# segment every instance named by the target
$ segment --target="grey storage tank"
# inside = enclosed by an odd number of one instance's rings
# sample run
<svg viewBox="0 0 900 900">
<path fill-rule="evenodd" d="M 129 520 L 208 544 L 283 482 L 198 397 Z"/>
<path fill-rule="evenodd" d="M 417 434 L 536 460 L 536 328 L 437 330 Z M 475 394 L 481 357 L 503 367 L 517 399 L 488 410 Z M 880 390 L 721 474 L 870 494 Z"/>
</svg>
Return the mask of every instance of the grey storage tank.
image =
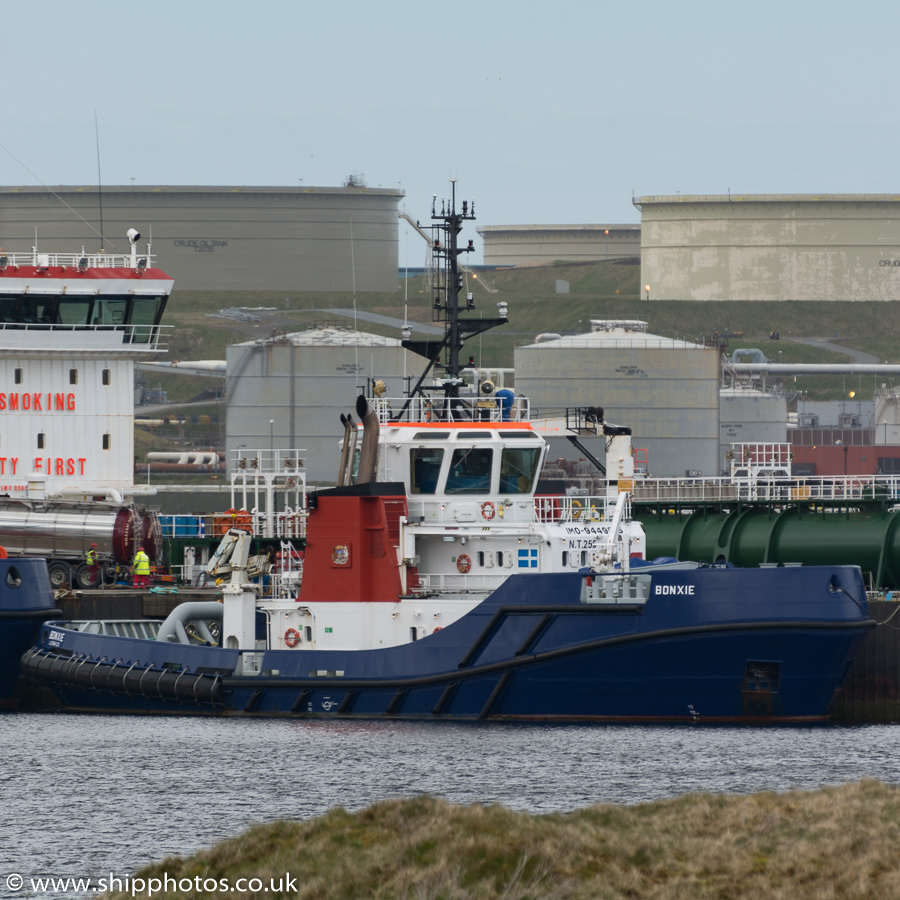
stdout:
<svg viewBox="0 0 900 900">
<path fill-rule="evenodd" d="M 547 339 L 515 349 L 515 391 L 530 397 L 534 416 L 559 414 L 564 407 L 597 406 L 604 408 L 606 421 L 631 426 L 635 451 L 647 451 L 650 475 L 681 478 L 689 472 L 710 476 L 718 475 L 719 415 L 719 349 L 648 333 L 647 323 L 639 320 L 592 320 L 589 333 Z"/>
<path fill-rule="evenodd" d="M 308 481 L 335 483 L 338 472 L 339 442 L 343 435 L 340 413 L 353 414 L 356 395 L 362 393 L 368 378 L 384 381 L 384 398 L 403 398 L 409 377 L 417 379 L 426 365 L 424 358 L 403 349 L 400 340 L 338 327 L 317 327 L 301 332 L 233 345 L 227 350 L 227 413 L 226 462 L 231 466 L 239 450 L 302 450 Z"/>
</svg>

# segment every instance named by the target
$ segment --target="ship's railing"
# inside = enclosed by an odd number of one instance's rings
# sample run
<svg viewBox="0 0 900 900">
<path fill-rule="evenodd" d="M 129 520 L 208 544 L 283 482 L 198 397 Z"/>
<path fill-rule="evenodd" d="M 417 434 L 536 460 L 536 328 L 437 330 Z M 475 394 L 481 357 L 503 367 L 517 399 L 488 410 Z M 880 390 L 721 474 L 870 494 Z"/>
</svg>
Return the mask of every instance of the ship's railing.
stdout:
<svg viewBox="0 0 900 900">
<path fill-rule="evenodd" d="M 515 570 L 511 568 L 502 568 L 498 574 L 441 574 L 435 573 L 419 574 L 419 585 L 412 591 L 416 594 L 429 593 L 490 592 L 497 589 Z M 440 625 L 439 619 L 435 624 Z"/>
<path fill-rule="evenodd" d="M 441 396 L 424 397 L 417 395 L 411 398 L 377 398 L 371 401 L 382 425 L 395 421 L 403 421 L 429 423 L 518 422 L 530 420 L 530 402 L 527 397 L 517 396 L 507 405 L 502 398 L 467 396 L 451 399 Z M 401 418 L 401 410 L 409 403 Z"/>
<path fill-rule="evenodd" d="M 302 539 L 306 533 L 307 512 L 305 508 L 288 508 L 273 513 L 271 519 L 264 511 L 240 509 L 231 509 L 221 513 L 188 515 L 159 515 L 164 538 L 200 541 L 224 536 L 232 527 L 245 530 L 254 537 L 287 539 Z"/>
<path fill-rule="evenodd" d="M 711 502 L 723 502 L 737 500 L 739 496 L 739 487 L 729 479 L 724 478 L 647 478 L 633 479 L 633 502 L 644 503 L 673 502 L 686 503 L 702 501 Z"/>
<path fill-rule="evenodd" d="M 81 271 L 91 268 L 135 268 L 142 269 L 153 266 L 155 258 L 154 254 L 138 253 L 133 263 L 132 254 L 108 253 L 50 253 L 33 250 L 26 252 L 18 252 L 0 251 L 0 271 L 6 267 L 27 266 L 41 268 L 57 267 L 70 268 Z"/>
<path fill-rule="evenodd" d="M 231 451 L 232 462 L 230 467 L 233 482 L 237 476 L 251 475 L 270 476 L 268 475 L 282 476 L 286 479 L 301 477 L 305 479 L 305 449 L 252 449 L 241 447 Z"/>
<path fill-rule="evenodd" d="M 9 339 L 14 337 L 17 342 L 24 343 L 30 350 L 44 345 L 58 348 L 64 340 L 69 349 L 105 349 L 111 346 L 125 345 L 130 351 L 157 352 L 167 349 L 169 337 L 175 326 L 149 325 L 101 325 L 45 323 L 0 322 L 0 339 Z"/>
<path fill-rule="evenodd" d="M 612 520 L 615 510 L 616 500 L 601 496 L 567 496 L 542 496 L 534 498 L 535 520 L 541 522 L 568 522 L 586 524 Z M 631 498 L 626 501 L 624 516 L 626 522 L 631 516 Z"/>
<path fill-rule="evenodd" d="M 594 523 L 612 520 L 615 509 L 615 500 L 600 496 L 561 496 L 535 496 L 529 504 L 527 496 L 519 499 L 484 496 L 463 499 L 455 498 L 424 499 L 411 498 L 408 502 L 410 520 L 425 525 L 445 525 L 453 527 L 469 524 L 489 527 L 493 529 L 507 527 L 511 529 L 532 523 Z M 630 497 L 625 506 L 625 519 L 631 516 Z"/>
<path fill-rule="evenodd" d="M 740 478 L 643 478 L 634 480 L 633 498 L 636 503 L 720 503 L 742 500 L 766 502 L 834 502 L 876 500 L 900 500 L 900 475 L 849 475 L 845 476 L 761 476 Z"/>
<path fill-rule="evenodd" d="M 771 501 L 823 501 L 830 502 L 878 500 L 900 500 L 900 476 L 860 475 L 847 476 L 759 477 L 752 479 L 734 479 L 741 499 Z"/>
</svg>

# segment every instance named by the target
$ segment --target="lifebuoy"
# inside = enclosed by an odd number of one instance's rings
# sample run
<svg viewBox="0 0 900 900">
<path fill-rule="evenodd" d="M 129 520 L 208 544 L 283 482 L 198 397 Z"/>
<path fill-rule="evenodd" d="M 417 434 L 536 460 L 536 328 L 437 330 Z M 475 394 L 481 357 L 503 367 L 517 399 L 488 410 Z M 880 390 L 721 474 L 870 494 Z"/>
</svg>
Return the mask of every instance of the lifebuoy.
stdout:
<svg viewBox="0 0 900 900">
<path fill-rule="evenodd" d="M 297 646 L 300 640 L 300 634 L 298 630 L 294 628 L 288 628 L 284 634 L 284 643 L 289 648 L 293 648 Z"/>
<path fill-rule="evenodd" d="M 467 573 L 471 567 L 471 560 L 469 556 L 465 554 L 462 554 L 457 557 L 456 565 L 459 572 L 463 574 Z"/>
<path fill-rule="evenodd" d="M 582 504 L 578 499 L 573 499 L 571 503 L 571 510 L 572 518 L 575 519 L 579 518 L 581 516 L 583 509 Z"/>
<path fill-rule="evenodd" d="M 436 633 L 442 630 L 442 626 L 438 626 L 434 628 L 433 633 Z"/>
<path fill-rule="evenodd" d="M 490 520 L 494 518 L 496 511 L 494 504 L 487 500 L 486 502 L 482 503 L 480 508 L 482 517 L 486 520 Z"/>
</svg>

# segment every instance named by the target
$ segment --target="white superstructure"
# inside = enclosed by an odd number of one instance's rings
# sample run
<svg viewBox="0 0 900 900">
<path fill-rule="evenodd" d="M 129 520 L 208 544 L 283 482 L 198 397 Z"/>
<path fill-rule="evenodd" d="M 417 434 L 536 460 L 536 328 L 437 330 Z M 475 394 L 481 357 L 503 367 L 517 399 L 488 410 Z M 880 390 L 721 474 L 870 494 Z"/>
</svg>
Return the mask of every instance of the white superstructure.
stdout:
<svg viewBox="0 0 900 900">
<path fill-rule="evenodd" d="M 173 281 L 153 266 L 150 253 L 138 255 L 136 244 L 140 234 L 130 231 L 131 254 L 96 254 L 0 253 L 0 494 L 19 499 L 104 496 L 121 502 L 121 495 L 133 492 L 133 369 L 135 360 L 154 357 L 164 350 L 164 330 L 159 324 Z"/>
</svg>

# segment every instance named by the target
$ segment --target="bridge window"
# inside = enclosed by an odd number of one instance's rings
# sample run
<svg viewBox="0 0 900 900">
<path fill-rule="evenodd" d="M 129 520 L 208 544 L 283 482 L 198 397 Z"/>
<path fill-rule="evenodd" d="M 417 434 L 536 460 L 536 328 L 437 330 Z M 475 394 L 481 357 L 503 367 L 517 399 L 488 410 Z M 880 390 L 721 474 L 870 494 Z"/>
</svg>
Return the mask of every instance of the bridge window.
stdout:
<svg viewBox="0 0 900 900">
<path fill-rule="evenodd" d="M 501 461 L 500 492 L 504 494 L 522 493 L 527 494 L 532 492 L 540 458 L 540 449 L 536 447 L 528 448 L 506 448 L 502 450 Z"/>
<path fill-rule="evenodd" d="M 18 298 L 5 296 L 0 298 L 0 322 L 7 323 L 17 322 Z"/>
<path fill-rule="evenodd" d="M 432 494 L 436 492 L 439 475 L 444 455 L 444 448 L 415 447 L 410 452 L 411 493 Z"/>
<path fill-rule="evenodd" d="M 113 326 L 125 323 L 127 311 L 128 299 L 105 299 L 96 299 L 91 312 L 91 324 Z"/>
<path fill-rule="evenodd" d="M 89 315 L 92 301 L 90 297 L 81 299 L 69 298 L 61 301 L 59 305 L 59 319 L 63 324 L 72 325 L 84 325 L 89 324 Z"/>
<path fill-rule="evenodd" d="M 54 298 L 28 297 L 21 300 L 18 312 L 18 321 L 27 324 L 53 324 L 59 322 L 57 311 L 58 299 Z"/>
<path fill-rule="evenodd" d="M 493 451 L 489 448 L 468 448 L 454 449 L 446 489 L 447 494 L 485 494 L 490 492 L 491 486 L 491 475 L 493 459 Z"/>
<path fill-rule="evenodd" d="M 165 305 L 165 298 L 157 297 L 134 298 L 132 306 L 130 324 L 137 327 L 133 329 L 131 340 L 134 343 L 148 343 L 151 338 L 153 329 L 150 327 L 158 322 Z"/>
</svg>

